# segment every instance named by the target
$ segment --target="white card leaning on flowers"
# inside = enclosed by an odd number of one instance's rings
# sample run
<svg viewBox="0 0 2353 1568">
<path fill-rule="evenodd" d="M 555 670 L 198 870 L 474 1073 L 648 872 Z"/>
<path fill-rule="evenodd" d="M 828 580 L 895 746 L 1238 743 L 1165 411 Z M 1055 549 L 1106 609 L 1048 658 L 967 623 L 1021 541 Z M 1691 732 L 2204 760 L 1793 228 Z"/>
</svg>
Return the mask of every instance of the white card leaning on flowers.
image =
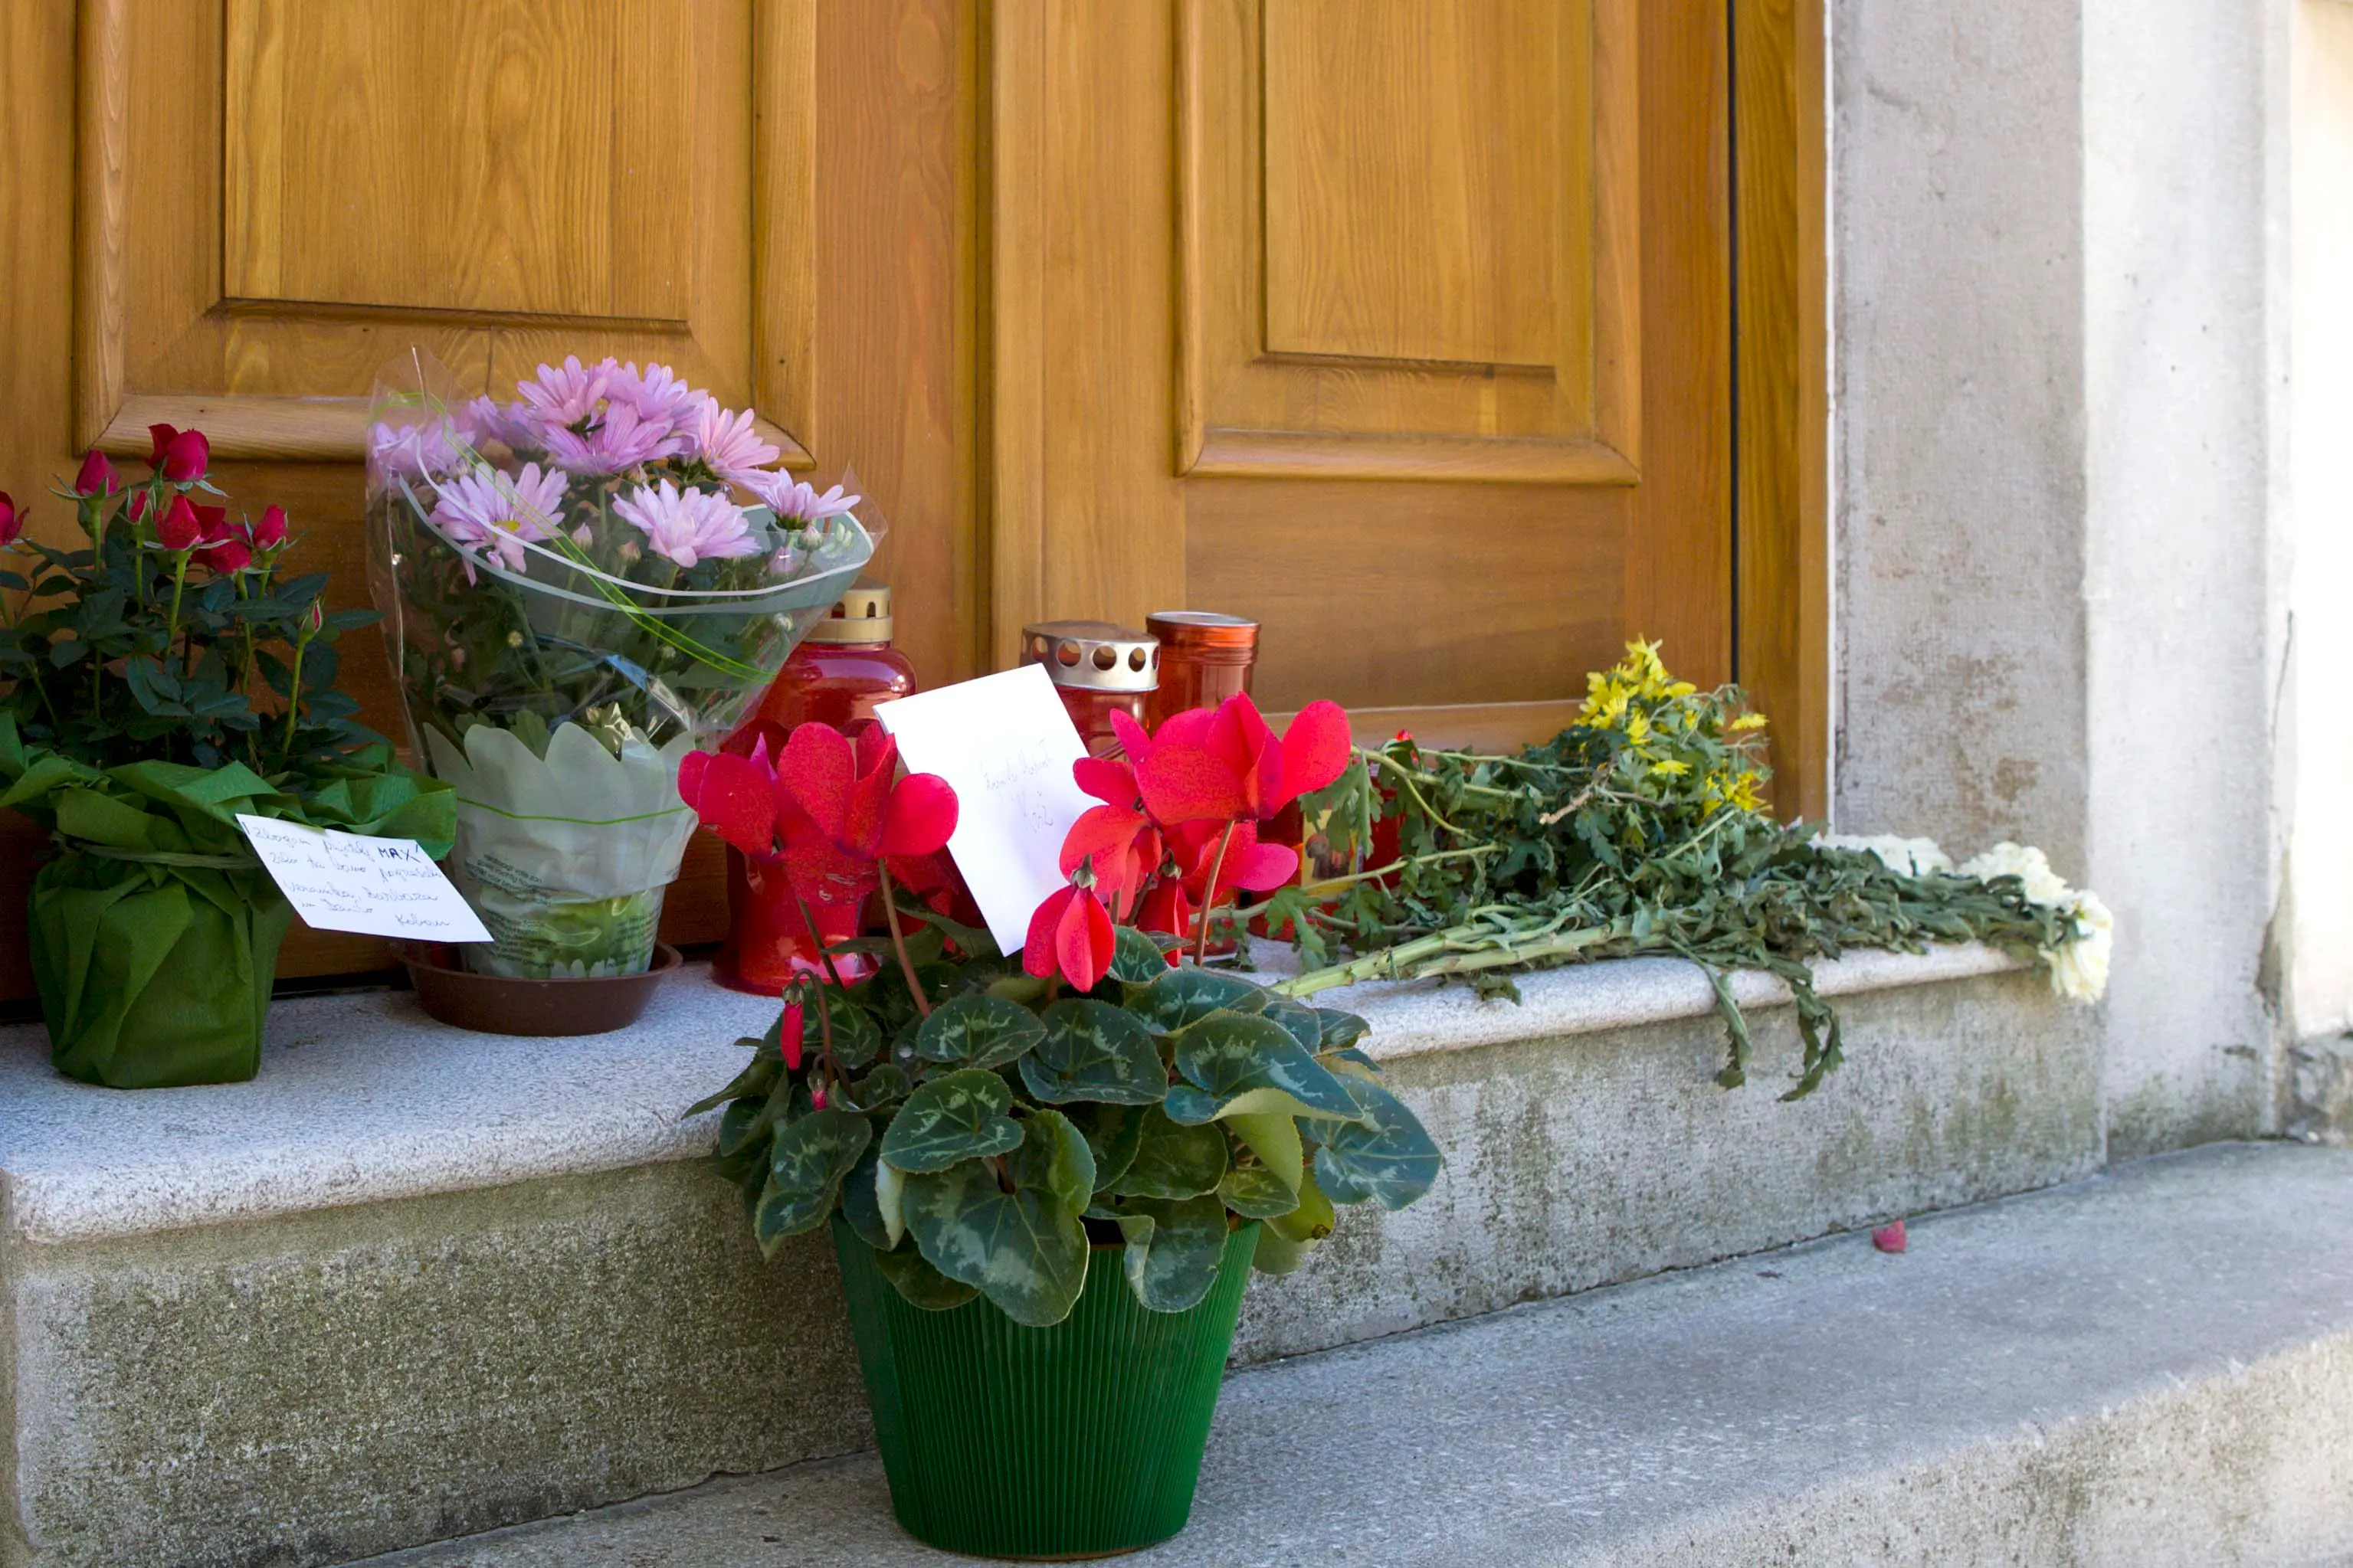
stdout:
<svg viewBox="0 0 2353 1568">
<path fill-rule="evenodd" d="M 256 854 L 298 914 L 312 928 L 389 937 L 460 942 L 492 941 L 480 919 L 416 841 L 316 829 L 258 816 L 238 814 L 237 820 Z"/>
<path fill-rule="evenodd" d="M 1028 666 L 878 705 L 875 717 L 897 742 L 908 770 L 941 775 L 956 793 L 959 816 L 947 847 L 1003 953 L 1020 953 L 1038 904 L 1065 883 L 1058 859 L 1069 827 L 1096 801 L 1077 788 L 1071 765 L 1087 752 L 1055 688 L 1041 665 Z"/>
</svg>

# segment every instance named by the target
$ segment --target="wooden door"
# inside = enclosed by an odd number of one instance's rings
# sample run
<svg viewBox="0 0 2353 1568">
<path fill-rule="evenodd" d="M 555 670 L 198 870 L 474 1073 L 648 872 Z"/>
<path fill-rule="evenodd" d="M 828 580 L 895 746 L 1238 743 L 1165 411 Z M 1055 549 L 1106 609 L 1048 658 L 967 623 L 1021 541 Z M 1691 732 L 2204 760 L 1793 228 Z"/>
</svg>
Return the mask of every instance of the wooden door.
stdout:
<svg viewBox="0 0 2353 1568">
<path fill-rule="evenodd" d="M 1675 668 L 1706 683 L 1732 674 L 1730 142 L 1725 6 L 1690 0 L 997 0 L 993 29 L 995 639 L 1003 657 L 1025 618 L 1101 615 L 1133 623 L 1165 605 L 1232 611 L 1263 622 L 1260 694 L 1275 710 L 1329 695 L 1361 711 L 1364 727 L 1512 741 L 1549 736 L 1626 637 L 1660 637 Z"/>
</svg>

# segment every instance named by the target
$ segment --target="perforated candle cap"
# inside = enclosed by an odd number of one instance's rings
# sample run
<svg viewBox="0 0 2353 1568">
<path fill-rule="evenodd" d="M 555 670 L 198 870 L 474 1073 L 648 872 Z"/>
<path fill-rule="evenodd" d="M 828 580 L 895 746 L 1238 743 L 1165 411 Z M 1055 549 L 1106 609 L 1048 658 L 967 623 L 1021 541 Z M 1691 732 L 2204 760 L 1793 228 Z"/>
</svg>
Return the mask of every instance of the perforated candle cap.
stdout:
<svg viewBox="0 0 2353 1568">
<path fill-rule="evenodd" d="M 1126 627 L 1099 621 L 1057 621 L 1024 626 L 1020 663 L 1043 665 L 1056 685 L 1101 691 L 1147 692 L 1156 689 L 1159 676 L 1159 649 L 1156 638 Z"/>
<path fill-rule="evenodd" d="M 853 586 L 807 634 L 807 641 L 824 644 L 871 644 L 892 642 L 893 626 L 892 592 L 887 584 L 862 583 Z"/>
</svg>

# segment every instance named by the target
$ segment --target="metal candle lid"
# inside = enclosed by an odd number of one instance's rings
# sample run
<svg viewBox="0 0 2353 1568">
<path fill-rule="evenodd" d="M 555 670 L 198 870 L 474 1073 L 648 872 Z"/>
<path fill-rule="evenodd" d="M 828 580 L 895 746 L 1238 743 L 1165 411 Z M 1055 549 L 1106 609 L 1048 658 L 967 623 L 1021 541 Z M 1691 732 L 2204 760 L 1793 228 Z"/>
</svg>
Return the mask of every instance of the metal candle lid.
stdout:
<svg viewBox="0 0 2353 1568">
<path fill-rule="evenodd" d="M 852 586 L 833 607 L 828 617 L 818 621 L 806 636 L 808 642 L 825 644 L 871 644 L 891 642 L 893 629 L 892 595 L 886 584 L 861 584 Z"/>
<path fill-rule="evenodd" d="M 1055 621 L 1024 626 L 1020 663 L 1043 665 L 1056 685 L 1084 689 L 1122 692 L 1149 692 L 1158 685 L 1159 648 L 1155 638 L 1130 628 L 1096 621 Z"/>
<path fill-rule="evenodd" d="M 1146 629 L 1166 647 L 1184 649 L 1187 657 L 1200 663 L 1248 665 L 1253 662 L 1260 626 L 1256 621 L 1215 612 L 1190 610 L 1154 611 L 1146 619 Z"/>
</svg>

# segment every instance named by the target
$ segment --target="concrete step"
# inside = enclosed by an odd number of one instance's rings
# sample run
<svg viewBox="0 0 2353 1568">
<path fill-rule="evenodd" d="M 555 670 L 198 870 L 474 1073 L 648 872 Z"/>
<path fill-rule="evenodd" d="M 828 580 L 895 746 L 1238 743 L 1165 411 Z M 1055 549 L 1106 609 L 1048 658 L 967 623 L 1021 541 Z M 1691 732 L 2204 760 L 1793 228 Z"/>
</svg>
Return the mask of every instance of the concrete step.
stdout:
<svg viewBox="0 0 2353 1568">
<path fill-rule="evenodd" d="M 1144 1568 L 1565 1568 L 1566 1564 L 1822 1563 L 2237 1564 L 2322 1563 L 2353 1553 L 2353 1152 L 2241 1143 L 2148 1160 L 2069 1186 L 1913 1221 L 1905 1256 L 1845 1237 L 1240 1372 L 1228 1379 L 1190 1528 L 1174 1542 L 1128 1560 Z M 867 1456 L 822 1462 L 376 1560 L 370 1568 L 906 1568 L 959 1561 L 914 1544 L 893 1525 L 877 1460 Z"/>
<path fill-rule="evenodd" d="M 8 1360 L 0 1568 L 322 1564 L 861 1448 L 871 1442 L 828 1251 L 819 1240 L 763 1265 L 731 1192 L 698 1169 L 713 1121 L 677 1115 L 741 1065 L 732 1039 L 763 1028 L 775 1005 L 723 992 L 691 969 L 633 1029 L 587 1039 L 518 1041 L 435 1026 L 399 993 L 290 1002 L 275 1008 L 261 1077 L 251 1085 L 125 1095 L 58 1079 L 37 1028 L 0 1033 L 0 1329 Z M 1597 965 L 1526 980 L 1525 1007 L 1424 988 L 1362 988 L 1341 998 L 1374 1022 L 1369 1046 L 1447 1152 L 1448 1169 L 1425 1202 L 1395 1216 L 1351 1210 L 1336 1239 L 1298 1275 L 1253 1284 L 1236 1351 L 1242 1363 L 1328 1347 L 2084 1174 L 2100 1163 L 2099 1066 L 2087 1016 L 1982 949 L 1854 955 L 1819 976 L 1847 1014 L 1850 1066 L 1806 1102 L 1775 1100 L 1799 1047 L 1778 986 L 1742 976 L 1759 1046 L 1752 1087 L 1727 1094 L 1710 1081 L 1724 1048 L 1707 985 L 1690 966 L 1658 960 Z"/>
</svg>

